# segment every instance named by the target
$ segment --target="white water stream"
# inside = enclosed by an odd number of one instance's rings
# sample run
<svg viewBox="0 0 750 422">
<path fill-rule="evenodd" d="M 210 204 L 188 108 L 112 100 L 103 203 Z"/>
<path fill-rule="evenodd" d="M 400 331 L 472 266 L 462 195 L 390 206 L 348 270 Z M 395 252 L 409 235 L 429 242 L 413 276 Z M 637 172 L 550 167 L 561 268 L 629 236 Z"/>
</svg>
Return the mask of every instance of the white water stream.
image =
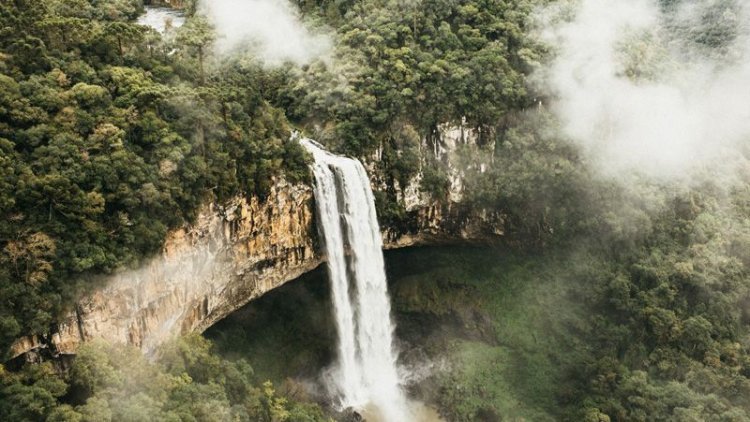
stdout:
<svg viewBox="0 0 750 422">
<path fill-rule="evenodd" d="M 181 27 L 185 21 L 185 16 L 183 12 L 179 10 L 163 7 L 155 7 L 145 6 L 145 13 L 136 20 L 138 24 L 150 27 L 154 29 L 161 34 L 165 34 L 171 30 Z"/>
<path fill-rule="evenodd" d="M 320 224 L 326 251 L 339 341 L 338 348 L 339 360 L 335 380 L 342 407 L 352 407 L 361 411 L 374 408 L 381 420 L 396 422 L 413 420 L 401 384 L 396 365 L 396 354 L 393 348 L 393 327 L 390 316 L 390 304 L 385 273 L 381 239 L 370 182 L 362 164 L 356 160 L 331 154 L 309 139 L 302 139 L 301 144 L 314 155 L 315 194 Z"/>
</svg>

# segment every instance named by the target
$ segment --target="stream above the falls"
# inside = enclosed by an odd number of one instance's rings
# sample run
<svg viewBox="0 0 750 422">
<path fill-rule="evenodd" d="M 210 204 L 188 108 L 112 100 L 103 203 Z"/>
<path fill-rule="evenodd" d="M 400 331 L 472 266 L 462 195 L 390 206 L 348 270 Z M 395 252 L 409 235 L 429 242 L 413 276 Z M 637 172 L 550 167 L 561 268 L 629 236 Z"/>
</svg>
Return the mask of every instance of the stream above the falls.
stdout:
<svg viewBox="0 0 750 422">
<path fill-rule="evenodd" d="M 164 34 L 170 30 L 181 27 L 185 21 L 185 16 L 183 12 L 179 10 L 166 7 L 149 6 L 145 6 L 145 13 L 136 20 L 138 24 L 150 27 L 154 29 L 159 33 Z"/>
</svg>

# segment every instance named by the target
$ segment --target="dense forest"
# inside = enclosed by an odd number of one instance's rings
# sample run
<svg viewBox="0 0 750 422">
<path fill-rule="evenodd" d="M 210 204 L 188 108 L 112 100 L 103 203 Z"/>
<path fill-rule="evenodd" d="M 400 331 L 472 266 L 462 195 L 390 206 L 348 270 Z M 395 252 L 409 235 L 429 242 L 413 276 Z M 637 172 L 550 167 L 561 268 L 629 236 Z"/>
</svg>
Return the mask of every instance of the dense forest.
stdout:
<svg viewBox="0 0 750 422">
<path fill-rule="evenodd" d="M 268 77 L 259 70 L 244 70 L 228 66 L 210 74 L 203 71 L 202 54 L 213 36 L 204 19 L 191 20 L 174 39 L 167 40 L 133 21 L 143 9 L 139 1 L 110 2 L 30 1 L 7 2 L 2 5 L 2 99 L 0 135 L 3 144 L 2 255 L 2 346 L 24 332 L 44 333 L 81 290 L 90 287 L 86 276 L 138 265 L 139 260 L 160 249 L 167 230 L 191 220 L 200 204 L 210 198 L 221 200 L 235 194 L 264 195 L 273 177 L 283 173 L 292 180 L 307 178 L 302 148 L 289 141 L 290 130 L 283 111 L 269 104 L 260 91 Z M 177 44 L 186 46 L 175 55 L 168 54 Z"/>
<path fill-rule="evenodd" d="M 573 19 L 576 2 L 543 0 L 299 1 L 294 4 L 308 26 L 332 33 L 332 58 L 267 67 L 251 50 L 229 55 L 213 54 L 217 33 L 196 2 L 185 2 L 186 24 L 163 35 L 135 22 L 145 9 L 141 0 L 10 0 L 0 4 L 0 342 L 3 351 L 22 334 L 45 334 L 102 275 L 136 267 L 159 250 L 169 230 L 193 221 L 200 205 L 238 195 L 263 197 L 277 178 L 310 184 L 307 154 L 289 135 L 301 130 L 338 152 L 366 159 L 379 151 L 378 169 L 388 187 L 376 193 L 380 222 L 398 223 L 406 213 L 397 189 L 420 173 L 420 189 L 438 202 L 447 200 L 449 168 L 444 156 L 434 155 L 441 125 L 463 125 L 478 133 L 477 145 L 459 149 L 451 159 L 464 165 L 465 201 L 475 208 L 501 210 L 507 217 L 503 256 L 481 254 L 477 268 L 462 253 L 429 255 L 420 266 L 425 273 L 393 286 L 397 312 L 450 320 L 471 328 L 481 316 L 481 330 L 452 342 L 444 339 L 426 345 L 427 352 L 452 358 L 451 370 L 436 376 L 422 394 L 448 420 L 687 421 L 750 421 L 750 180 L 745 143 L 732 150 L 731 176 L 713 162 L 684 183 L 633 174 L 603 178 L 582 146 L 570 139 L 552 105 L 556 96 L 540 80 L 558 52 L 537 35 L 539 9 L 556 5 L 557 20 Z M 218 354 L 204 337 L 190 336 L 167 345 L 150 361 L 134 349 L 95 343 L 84 346 L 67 372 L 59 375 L 48 362 L 12 371 L 0 365 L 0 420 L 217 420 L 316 421 L 332 417 L 293 386 L 278 387 L 255 374 L 256 361 Z M 679 71 L 681 61 L 707 56 L 717 68 L 748 59 L 734 48 L 743 35 L 742 4 L 738 0 L 658 0 L 660 33 L 633 34 L 618 46 L 619 77 L 641 86 Z M 524 378 L 525 409 L 510 402 L 509 374 Z M 512 361 L 528 371 L 511 372 L 505 347 L 526 356 Z M 686 20 L 680 12 L 688 2 L 698 19 Z M 528 321 L 508 310 L 535 314 Z"/>
</svg>

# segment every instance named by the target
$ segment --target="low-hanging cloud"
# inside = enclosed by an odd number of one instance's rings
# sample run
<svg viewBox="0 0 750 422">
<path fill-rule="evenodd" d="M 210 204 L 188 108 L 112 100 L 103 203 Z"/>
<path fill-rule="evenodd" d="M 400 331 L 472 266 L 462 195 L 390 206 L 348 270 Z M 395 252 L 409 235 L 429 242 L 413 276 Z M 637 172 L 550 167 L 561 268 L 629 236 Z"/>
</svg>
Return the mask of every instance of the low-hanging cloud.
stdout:
<svg viewBox="0 0 750 422">
<path fill-rule="evenodd" d="M 724 165 L 726 157 L 737 156 L 738 147 L 750 139 L 750 40 L 747 33 L 750 19 L 740 2 L 728 0 L 689 1 L 673 2 L 675 9 L 665 11 L 655 0 L 581 0 L 575 5 L 573 19 L 550 21 L 550 16 L 561 17 L 547 9 L 544 18 L 548 24 L 542 38 L 558 51 L 556 59 L 544 78 L 554 97 L 554 110 L 562 121 L 566 135 L 581 145 L 592 165 L 609 176 L 621 176 L 635 173 L 660 180 L 681 180 L 697 170 L 714 171 L 713 167 Z M 711 28 L 703 34 L 699 25 L 707 20 L 714 26 L 718 21 L 723 27 Z"/>
<path fill-rule="evenodd" d="M 300 64 L 309 63 L 315 59 L 327 56 L 332 46 L 331 38 L 325 34 L 317 33 L 305 26 L 298 13 L 287 0 L 202 0 L 201 11 L 205 13 L 216 29 L 218 37 L 216 47 L 220 54 L 226 54 L 241 50 L 249 50 L 269 65 L 275 65 L 288 61 Z"/>
</svg>

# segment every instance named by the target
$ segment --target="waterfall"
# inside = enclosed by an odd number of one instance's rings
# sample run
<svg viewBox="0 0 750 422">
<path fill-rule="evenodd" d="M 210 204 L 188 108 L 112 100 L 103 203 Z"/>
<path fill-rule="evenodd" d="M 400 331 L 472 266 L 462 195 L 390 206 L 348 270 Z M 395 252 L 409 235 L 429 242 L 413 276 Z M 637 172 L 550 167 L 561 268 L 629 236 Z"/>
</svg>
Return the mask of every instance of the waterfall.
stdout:
<svg viewBox="0 0 750 422">
<path fill-rule="evenodd" d="M 374 199 L 369 180 L 362 164 L 356 160 L 331 154 L 309 139 L 302 139 L 301 144 L 314 155 L 315 192 L 319 221 L 327 255 L 335 318 L 338 334 L 338 370 L 335 376 L 343 407 L 365 408 L 375 407 L 383 420 L 398 422 L 409 420 L 405 396 L 402 391 L 396 365 L 396 354 L 393 349 L 393 328 L 390 317 L 390 304 L 387 287 L 382 250 L 382 241 L 375 210 Z"/>
</svg>

